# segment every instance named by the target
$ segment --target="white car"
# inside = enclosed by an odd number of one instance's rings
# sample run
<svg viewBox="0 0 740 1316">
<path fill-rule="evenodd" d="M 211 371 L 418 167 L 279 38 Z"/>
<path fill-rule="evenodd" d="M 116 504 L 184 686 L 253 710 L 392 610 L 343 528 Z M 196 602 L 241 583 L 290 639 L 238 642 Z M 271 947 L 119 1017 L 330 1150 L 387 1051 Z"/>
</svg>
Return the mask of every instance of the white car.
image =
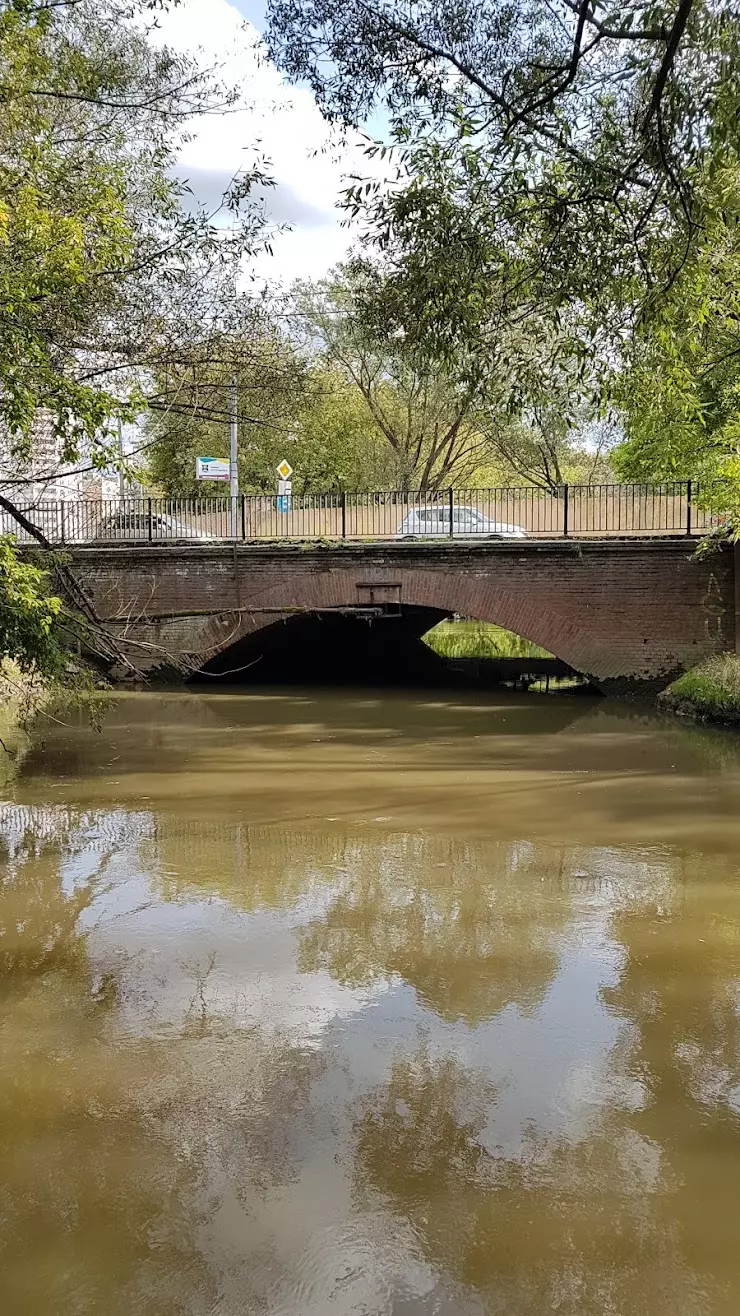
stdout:
<svg viewBox="0 0 740 1316">
<path fill-rule="evenodd" d="M 526 532 L 520 525 L 499 523 L 489 519 L 475 509 L 467 506 L 458 506 L 452 510 L 452 537 L 484 537 L 506 539 L 510 538 L 519 539 L 528 537 Z M 396 538 L 417 537 L 450 537 L 450 508 L 443 506 L 419 507 L 408 513 L 396 533 Z"/>
</svg>

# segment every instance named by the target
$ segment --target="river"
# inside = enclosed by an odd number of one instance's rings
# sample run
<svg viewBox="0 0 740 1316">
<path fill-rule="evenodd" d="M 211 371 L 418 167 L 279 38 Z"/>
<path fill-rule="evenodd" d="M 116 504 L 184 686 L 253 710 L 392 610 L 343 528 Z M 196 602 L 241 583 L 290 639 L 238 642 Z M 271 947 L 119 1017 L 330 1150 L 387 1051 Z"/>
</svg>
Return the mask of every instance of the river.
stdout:
<svg viewBox="0 0 740 1316">
<path fill-rule="evenodd" d="M 738 1316 L 740 1301 L 740 739 L 587 698 L 415 692 L 213 691 L 123 695 L 105 701 L 99 728 L 82 715 L 40 727 L 4 791 L 0 869 L 0 1307 L 4 1316 L 571 1316 Z"/>
</svg>

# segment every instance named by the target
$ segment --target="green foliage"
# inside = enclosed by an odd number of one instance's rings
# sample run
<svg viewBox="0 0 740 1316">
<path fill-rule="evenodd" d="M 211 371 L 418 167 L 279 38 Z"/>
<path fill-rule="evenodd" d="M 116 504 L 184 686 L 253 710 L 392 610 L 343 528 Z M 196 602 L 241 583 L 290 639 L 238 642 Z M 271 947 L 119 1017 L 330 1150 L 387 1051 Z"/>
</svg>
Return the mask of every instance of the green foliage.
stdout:
<svg viewBox="0 0 740 1316">
<path fill-rule="evenodd" d="M 608 420 L 589 424 L 585 407 L 580 428 L 576 411 L 569 414 L 567 402 L 561 406 L 555 388 L 551 385 L 550 399 L 540 405 L 530 406 L 522 416 L 481 416 L 481 429 L 486 441 L 486 451 L 495 459 L 495 474 L 502 485 L 514 483 L 529 485 L 554 493 L 566 483 L 583 485 L 614 482 L 614 474 L 611 464 L 611 451 L 616 440 L 616 429 Z"/>
<path fill-rule="evenodd" d="M 533 484 L 551 491 L 572 477 L 587 483 L 608 475 L 606 453 L 612 440 L 608 425 L 590 433 L 587 446 L 583 431 L 588 415 L 574 370 L 568 368 L 562 335 L 523 335 L 515 326 L 499 327 L 486 345 L 480 336 L 465 349 L 462 340 L 432 351 L 433 326 L 419 323 L 411 298 L 402 291 L 407 279 L 390 265 L 354 260 L 317 285 L 297 285 L 293 330 L 314 355 L 317 350 L 365 404 L 371 437 L 388 444 L 381 487 L 419 488 L 470 487 L 476 484 Z"/>
<path fill-rule="evenodd" d="M 293 348 L 265 326 L 240 342 L 230 342 L 208 359 L 168 371 L 165 385 L 174 404 L 150 421 L 153 442 L 148 452 L 149 478 L 167 494 L 185 496 L 222 496 L 229 491 L 224 484 L 195 481 L 196 456 L 229 457 L 228 397 L 230 378 L 236 378 L 238 394 L 240 490 L 249 493 L 276 493 L 276 465 L 285 457 L 294 468 L 293 485 L 295 493 L 364 488 L 383 483 L 383 437 L 378 431 L 358 390 L 339 373 L 319 360 L 304 360 Z"/>
<path fill-rule="evenodd" d="M 100 467 L 110 462 L 109 421 L 132 415 L 148 400 L 151 370 L 207 336 L 234 304 L 234 283 L 242 254 L 252 249 L 262 221 L 256 210 L 240 209 L 254 180 L 266 181 L 256 164 L 237 180 L 225 202 L 228 224 L 180 203 L 184 187 L 172 168 L 190 116 L 228 102 L 231 97 L 192 61 L 148 40 L 153 0 L 80 0 L 55 5 L 5 0 L 0 3 L 0 427 L 17 457 L 29 457 L 41 415 L 66 461 L 76 461 L 83 450 Z"/>
<path fill-rule="evenodd" d="M 57 431 L 66 437 L 70 426 L 80 426 L 92 434 L 114 405 L 106 390 L 91 389 L 60 367 L 58 346 L 85 325 L 100 297 L 107 270 L 119 267 L 132 256 L 131 232 L 126 221 L 125 182 L 120 162 L 107 158 L 91 159 L 89 146 L 73 151 L 62 137 L 62 118 L 33 92 L 61 77 L 54 58 L 66 65 L 70 83 L 78 82 L 83 71 L 79 52 L 58 33 L 50 9 L 7 4 L 0 14 L 0 58 L 2 103 L 0 194 L 0 416 L 21 449 L 27 446 L 36 410 L 42 401 L 50 407 Z"/>
<path fill-rule="evenodd" d="M 229 495 L 227 485 L 195 481 L 196 456 L 229 457 L 230 383 L 236 379 L 238 401 L 240 486 L 243 491 L 256 492 L 275 483 L 274 467 L 282 453 L 273 462 L 266 487 L 268 454 L 286 443 L 301 395 L 304 371 L 292 352 L 268 326 L 256 320 L 245 337 L 219 336 L 202 352 L 198 346 L 175 366 L 168 365 L 155 384 L 163 409 L 151 414 L 149 429 L 152 441 L 147 458 L 149 479 L 168 494 L 183 496 Z"/>
<path fill-rule="evenodd" d="M 311 367 L 310 382 L 295 429 L 297 441 L 287 454 L 299 477 L 297 488 L 316 491 L 338 489 L 353 491 L 385 488 L 389 475 L 388 451 L 385 438 L 368 409 L 361 392 L 338 371 L 318 361 Z"/>
<path fill-rule="evenodd" d="M 384 311 L 391 280 L 379 269 L 357 259 L 318 283 L 298 283 L 291 292 L 287 339 L 277 328 L 277 311 L 265 304 L 242 335 L 224 335 L 156 374 L 155 385 L 158 407 L 150 419 L 149 476 L 156 487 L 173 496 L 224 496 L 226 485 L 195 482 L 196 456 L 229 457 L 229 382 L 235 377 L 239 391 L 239 487 L 247 493 L 275 492 L 277 463 L 286 456 L 295 470 L 293 482 L 296 493 L 329 491 L 534 483 L 551 490 L 570 478 L 587 481 L 605 477 L 604 440 L 587 447 L 571 426 L 578 415 L 575 384 L 565 372 L 551 376 L 549 394 L 541 370 L 534 387 L 535 359 L 529 344 L 527 361 L 537 402 L 518 415 L 508 410 L 500 375 L 473 378 L 464 358 L 458 369 L 432 362 Z"/>
<path fill-rule="evenodd" d="M 481 428 L 481 409 L 491 392 L 480 379 L 472 381 L 463 362 L 459 369 L 430 362 L 415 340 L 408 339 L 403 325 L 390 313 L 389 300 L 394 296 L 387 272 L 361 260 L 354 260 L 317 284 L 298 284 L 294 290 L 295 311 L 292 328 L 309 358 L 318 352 L 347 395 L 354 394 L 364 407 L 368 446 L 377 453 L 379 444 L 386 447 L 379 475 L 379 487 L 425 490 L 467 484 L 485 456 L 486 443 Z"/>
<path fill-rule="evenodd" d="M 61 600 L 50 593 L 48 586 L 48 572 L 19 558 L 12 537 L 0 537 L 0 657 L 13 660 L 23 672 L 34 672 L 44 678 L 52 679 L 59 678 L 63 672 L 68 655 L 60 641 L 57 625 L 62 609 Z"/>
<path fill-rule="evenodd" d="M 384 203 L 388 225 L 377 230 L 385 241 L 411 217 L 420 225 L 413 258 L 420 261 L 431 239 L 434 267 L 444 255 L 443 233 L 450 227 L 453 244 L 445 268 L 457 282 L 456 259 L 462 250 L 463 277 L 474 296 L 471 313 L 476 321 L 475 288 L 486 302 L 485 271 L 492 252 L 509 256 L 511 236 L 523 229 L 536 235 L 539 258 L 536 267 L 562 296 L 587 288 L 594 297 L 605 284 L 631 298 L 635 279 L 649 295 L 675 263 L 664 242 L 667 230 L 694 236 L 693 183 L 697 169 L 722 158 L 738 136 L 740 21 L 735 0 L 652 0 L 648 3 L 579 4 L 574 0 L 523 0 L 514 6 L 507 0 L 421 0 L 412 6 L 397 0 L 382 5 L 362 0 L 270 0 L 270 52 L 292 78 L 308 80 L 327 114 L 344 123 L 363 123 L 371 109 L 383 104 L 390 122 L 400 185 Z M 456 199 L 462 188 L 474 210 L 474 222 L 467 226 Z M 371 179 L 352 199 L 362 209 L 374 186 Z M 432 225 L 425 224 L 427 189 L 433 193 Z M 465 320 L 466 310 L 453 292 L 455 317 Z"/>
<path fill-rule="evenodd" d="M 551 656 L 543 649 L 520 636 L 489 623 L 474 621 L 460 620 L 441 622 L 424 636 L 424 640 L 440 657 L 455 658 L 539 657 Z"/>
<path fill-rule="evenodd" d="M 628 368 L 618 380 L 617 391 L 628 439 L 614 454 L 615 466 L 623 478 L 638 480 L 693 479 L 703 482 L 705 501 L 715 509 L 736 516 L 740 509 L 740 327 L 740 169 L 734 163 L 705 181 L 703 234 L 697 250 L 684 267 L 659 311 L 639 328 Z"/>
<path fill-rule="evenodd" d="M 381 105 L 390 122 L 390 144 L 368 146 L 368 177 L 355 179 L 345 198 L 350 213 L 365 225 L 365 241 L 382 253 L 383 271 L 365 298 L 364 318 L 379 333 L 384 326 L 432 364 L 494 392 L 494 412 L 513 412 L 531 431 L 533 411 L 554 400 L 571 429 L 589 401 L 592 415 L 602 414 L 609 388 L 634 336 L 672 305 L 678 326 L 685 273 L 707 241 L 706 179 L 714 186 L 740 146 L 740 14 L 734 0 L 660 0 L 647 3 L 578 4 L 575 0 L 526 0 L 514 6 L 506 0 L 423 0 L 411 6 L 397 0 L 381 5 L 363 0 L 270 0 L 270 50 L 292 78 L 308 79 L 328 115 L 344 123 L 359 123 Z M 668 405 L 651 386 L 658 368 L 648 353 L 641 379 L 646 429 L 657 409 L 680 418 L 696 407 L 675 361 Z M 660 364 L 662 347 L 657 336 L 651 348 Z M 379 178 L 387 165 L 392 187 Z"/>
</svg>

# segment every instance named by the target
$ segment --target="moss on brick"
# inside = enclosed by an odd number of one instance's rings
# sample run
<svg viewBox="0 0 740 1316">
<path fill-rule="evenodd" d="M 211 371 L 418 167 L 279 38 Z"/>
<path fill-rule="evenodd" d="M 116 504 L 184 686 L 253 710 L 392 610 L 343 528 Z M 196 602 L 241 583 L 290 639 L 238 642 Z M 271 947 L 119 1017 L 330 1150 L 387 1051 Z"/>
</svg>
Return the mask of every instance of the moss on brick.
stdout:
<svg viewBox="0 0 740 1316">
<path fill-rule="evenodd" d="M 700 720 L 715 721 L 740 726 L 740 654 L 726 653 L 709 659 L 678 678 L 659 698 L 661 705 L 683 716 L 691 716 Z"/>
</svg>

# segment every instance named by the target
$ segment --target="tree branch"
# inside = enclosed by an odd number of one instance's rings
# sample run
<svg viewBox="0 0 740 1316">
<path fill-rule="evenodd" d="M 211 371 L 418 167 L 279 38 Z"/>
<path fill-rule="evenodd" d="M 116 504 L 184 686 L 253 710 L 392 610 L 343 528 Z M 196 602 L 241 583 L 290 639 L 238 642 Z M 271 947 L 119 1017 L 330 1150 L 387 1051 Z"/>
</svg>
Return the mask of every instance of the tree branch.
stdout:
<svg viewBox="0 0 740 1316">
<path fill-rule="evenodd" d="M 657 74 L 649 106 L 642 124 L 642 131 L 645 133 L 652 119 L 658 110 L 669 74 L 673 65 L 676 54 L 695 0 L 680 0 L 672 28 L 669 35 L 664 56 Z"/>
</svg>

